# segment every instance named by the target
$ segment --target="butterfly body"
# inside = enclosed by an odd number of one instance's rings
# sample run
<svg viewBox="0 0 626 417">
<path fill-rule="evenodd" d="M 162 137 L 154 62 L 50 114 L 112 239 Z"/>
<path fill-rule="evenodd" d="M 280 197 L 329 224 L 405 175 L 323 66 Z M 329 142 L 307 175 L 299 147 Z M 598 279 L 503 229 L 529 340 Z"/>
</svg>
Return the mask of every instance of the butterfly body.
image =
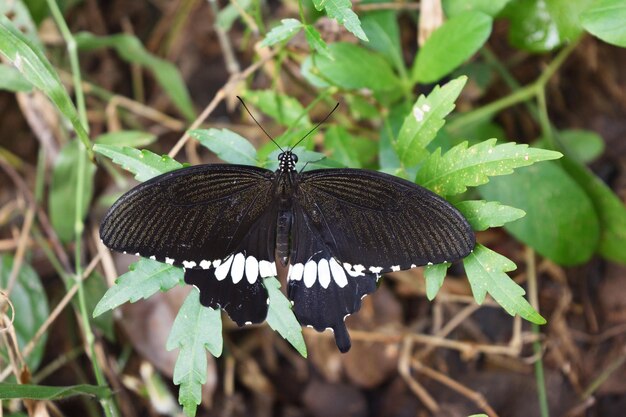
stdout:
<svg viewBox="0 0 626 417">
<path fill-rule="evenodd" d="M 374 291 L 381 273 L 403 270 L 417 266 L 457 260 L 467 255 L 474 246 L 475 238 L 469 224 L 457 210 L 439 196 L 411 182 L 379 172 L 355 169 L 324 169 L 301 173 L 296 170 L 297 156 L 289 150 L 279 154 L 279 169 L 274 172 L 257 167 L 238 165 L 202 165 L 180 169 L 154 178 L 130 190 L 113 205 L 101 224 L 100 234 L 105 244 L 115 250 L 133 253 L 185 268 L 185 282 L 199 288 L 201 304 L 215 308 L 223 308 L 238 325 L 262 322 L 267 314 L 267 292 L 262 282 L 265 277 L 276 275 L 276 261 L 289 266 L 287 292 L 299 322 L 319 330 L 333 329 L 339 350 L 347 352 L 351 343 L 343 320 L 360 308 L 362 297 Z"/>
</svg>

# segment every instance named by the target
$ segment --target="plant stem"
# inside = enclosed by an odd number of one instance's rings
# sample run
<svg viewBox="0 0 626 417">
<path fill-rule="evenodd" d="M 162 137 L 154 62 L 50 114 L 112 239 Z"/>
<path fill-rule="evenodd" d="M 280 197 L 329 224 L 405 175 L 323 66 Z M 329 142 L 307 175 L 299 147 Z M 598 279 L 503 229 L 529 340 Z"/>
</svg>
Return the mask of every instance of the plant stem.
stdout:
<svg viewBox="0 0 626 417">
<path fill-rule="evenodd" d="M 549 417 L 549 410 L 544 371 L 542 359 L 542 350 L 541 343 L 539 339 L 540 334 L 539 325 L 532 323 L 532 331 L 535 337 L 533 344 L 534 355 L 538 358 L 534 364 L 538 398 L 541 417 Z M 535 258 L 535 254 L 533 248 L 527 247 L 526 253 L 527 276 L 529 300 L 535 310 L 539 312 L 538 297 L 538 290 Z"/>
</svg>

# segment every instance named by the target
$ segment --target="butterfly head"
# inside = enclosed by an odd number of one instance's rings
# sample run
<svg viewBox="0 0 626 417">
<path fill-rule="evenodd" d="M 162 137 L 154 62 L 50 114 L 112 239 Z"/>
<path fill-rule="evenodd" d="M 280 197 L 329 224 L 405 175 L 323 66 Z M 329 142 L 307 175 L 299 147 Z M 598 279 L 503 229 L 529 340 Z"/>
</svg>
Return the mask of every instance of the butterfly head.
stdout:
<svg viewBox="0 0 626 417">
<path fill-rule="evenodd" d="M 288 150 L 282 152 L 278 155 L 279 165 L 279 170 L 284 172 L 289 171 L 294 171 L 298 159 L 297 155 L 292 152 Z"/>
</svg>

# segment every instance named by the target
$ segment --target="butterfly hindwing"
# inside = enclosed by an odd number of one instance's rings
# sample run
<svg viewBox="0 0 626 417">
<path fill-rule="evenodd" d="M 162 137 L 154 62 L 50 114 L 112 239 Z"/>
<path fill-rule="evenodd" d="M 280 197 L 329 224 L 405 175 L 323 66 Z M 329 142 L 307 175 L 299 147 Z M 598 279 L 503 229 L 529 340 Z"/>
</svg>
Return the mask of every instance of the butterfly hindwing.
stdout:
<svg viewBox="0 0 626 417">
<path fill-rule="evenodd" d="M 386 174 L 372 171 L 351 169 L 327 169 L 305 172 L 301 177 L 296 196 L 314 227 L 320 234 L 334 256 L 343 263 L 351 265 L 353 271 L 364 269 L 374 273 L 402 270 L 417 266 L 457 260 L 469 254 L 475 243 L 473 231 L 463 216 L 445 200 L 432 192 L 408 181 Z"/>
<path fill-rule="evenodd" d="M 376 282 L 380 275 L 367 271 L 356 271 L 348 270 L 335 258 L 303 209 L 296 204 L 294 208 L 294 221 L 292 231 L 292 246 L 288 276 L 288 296 L 294 303 L 294 313 L 301 324 L 311 326 L 320 332 L 328 328 L 333 330 L 337 346 L 343 353 L 351 347 L 350 339 L 344 322 L 346 317 L 360 309 L 362 298 L 376 289 Z"/>
</svg>

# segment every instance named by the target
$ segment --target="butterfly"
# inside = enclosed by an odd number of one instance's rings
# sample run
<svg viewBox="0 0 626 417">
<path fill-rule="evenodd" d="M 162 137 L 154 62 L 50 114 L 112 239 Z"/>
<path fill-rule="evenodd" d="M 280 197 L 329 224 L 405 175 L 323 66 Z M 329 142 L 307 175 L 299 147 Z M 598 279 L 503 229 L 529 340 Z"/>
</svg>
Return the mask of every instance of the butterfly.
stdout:
<svg viewBox="0 0 626 417">
<path fill-rule="evenodd" d="M 111 249 L 131 253 L 184 268 L 184 281 L 199 288 L 201 304 L 213 308 L 222 308 L 240 326 L 264 321 L 268 311 L 268 294 L 263 284 L 263 278 L 277 275 L 276 261 L 287 267 L 287 293 L 298 321 L 319 331 L 332 330 L 339 350 L 346 353 L 351 345 L 344 318 L 360 309 L 362 298 L 376 289 L 378 279 L 385 273 L 457 260 L 469 255 L 475 244 L 475 236 L 469 224 L 460 212 L 445 200 L 429 190 L 404 179 L 376 171 L 344 168 L 297 171 L 298 156 L 288 148 L 278 155 L 279 166 L 276 171 L 245 165 L 210 164 L 187 167 L 155 177 L 133 188 L 117 200 L 104 217 L 100 229 L 101 240 Z"/>
</svg>

